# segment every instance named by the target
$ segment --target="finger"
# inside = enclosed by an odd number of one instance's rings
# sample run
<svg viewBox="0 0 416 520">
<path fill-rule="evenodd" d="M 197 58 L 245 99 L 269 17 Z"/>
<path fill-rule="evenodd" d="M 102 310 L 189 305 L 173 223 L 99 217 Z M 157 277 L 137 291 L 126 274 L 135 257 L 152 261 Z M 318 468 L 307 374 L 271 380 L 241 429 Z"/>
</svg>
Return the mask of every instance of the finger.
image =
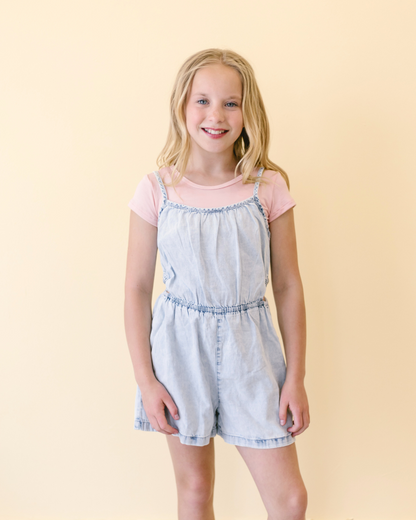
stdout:
<svg viewBox="0 0 416 520">
<path fill-rule="evenodd" d="M 168 434 L 179 433 L 179 431 L 168 424 L 168 423 L 164 414 L 159 412 L 159 413 L 155 415 L 156 420 L 160 427 L 160 428 L 163 432 Z"/>
<path fill-rule="evenodd" d="M 179 419 L 179 415 L 177 407 L 170 395 L 166 395 L 168 396 L 164 399 L 164 402 L 170 413 L 175 420 L 177 420 Z"/>
<path fill-rule="evenodd" d="M 154 416 L 152 416 L 148 415 L 149 421 L 151 425 L 151 426 L 155 431 L 160 432 L 160 427 L 156 420 Z"/>
<path fill-rule="evenodd" d="M 303 427 L 298 431 L 294 434 L 292 435 L 294 436 L 299 435 L 305 431 L 308 428 L 309 424 L 308 418 L 307 415 L 308 415 L 307 412 L 304 412 L 303 415 Z"/>
<path fill-rule="evenodd" d="M 153 429 L 160 433 L 165 433 L 159 424 L 155 415 L 148 415 L 149 419 L 150 422 Z"/>
<path fill-rule="evenodd" d="M 301 413 L 297 410 L 293 411 L 292 412 L 294 425 L 289 429 L 287 430 L 292 433 L 296 432 L 302 428 L 303 426 L 303 418 Z"/>
<path fill-rule="evenodd" d="M 280 423 L 282 426 L 286 424 L 287 420 L 287 408 L 288 404 L 286 401 L 282 400 L 281 399 L 280 404 L 279 415 Z"/>
</svg>

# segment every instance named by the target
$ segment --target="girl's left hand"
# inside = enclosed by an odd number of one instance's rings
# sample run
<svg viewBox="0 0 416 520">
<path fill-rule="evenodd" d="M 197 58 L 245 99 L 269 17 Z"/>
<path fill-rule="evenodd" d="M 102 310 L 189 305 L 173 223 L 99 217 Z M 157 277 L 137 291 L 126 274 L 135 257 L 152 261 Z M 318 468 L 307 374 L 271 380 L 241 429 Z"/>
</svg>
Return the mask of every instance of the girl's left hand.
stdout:
<svg viewBox="0 0 416 520">
<path fill-rule="evenodd" d="M 308 428 L 310 423 L 309 410 L 309 406 L 305 388 L 303 382 L 290 379 L 286 379 L 281 391 L 279 416 L 281 425 L 285 424 L 287 420 L 287 407 L 289 407 L 293 417 L 294 425 L 286 431 L 291 433 L 293 437 L 300 434 Z"/>
</svg>

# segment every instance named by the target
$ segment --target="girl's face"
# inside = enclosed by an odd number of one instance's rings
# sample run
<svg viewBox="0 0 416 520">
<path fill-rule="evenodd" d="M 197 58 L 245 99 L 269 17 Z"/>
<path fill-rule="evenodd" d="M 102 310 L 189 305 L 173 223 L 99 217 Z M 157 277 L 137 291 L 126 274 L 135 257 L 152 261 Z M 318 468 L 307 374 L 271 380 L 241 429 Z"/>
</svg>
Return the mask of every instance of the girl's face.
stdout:
<svg viewBox="0 0 416 520">
<path fill-rule="evenodd" d="M 194 76 L 191 89 L 188 95 L 185 112 L 187 129 L 191 137 L 192 144 L 202 151 L 213 153 L 232 153 L 234 143 L 241 134 L 244 125 L 241 105 L 242 99 L 242 86 L 240 77 L 237 71 L 230 67 L 220 64 L 215 64 L 199 69 Z M 220 130 L 225 132 L 220 133 L 209 133 L 210 129 L 213 132 Z"/>
</svg>

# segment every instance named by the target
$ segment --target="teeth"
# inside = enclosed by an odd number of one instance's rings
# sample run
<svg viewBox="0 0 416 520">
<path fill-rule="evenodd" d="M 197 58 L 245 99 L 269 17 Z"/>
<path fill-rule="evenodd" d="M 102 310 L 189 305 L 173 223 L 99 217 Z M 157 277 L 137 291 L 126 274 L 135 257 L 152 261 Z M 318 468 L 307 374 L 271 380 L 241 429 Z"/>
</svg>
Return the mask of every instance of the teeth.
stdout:
<svg viewBox="0 0 416 520">
<path fill-rule="evenodd" d="M 203 129 L 207 132 L 211 134 L 221 134 L 227 132 L 225 131 L 218 131 L 207 129 Z"/>
</svg>

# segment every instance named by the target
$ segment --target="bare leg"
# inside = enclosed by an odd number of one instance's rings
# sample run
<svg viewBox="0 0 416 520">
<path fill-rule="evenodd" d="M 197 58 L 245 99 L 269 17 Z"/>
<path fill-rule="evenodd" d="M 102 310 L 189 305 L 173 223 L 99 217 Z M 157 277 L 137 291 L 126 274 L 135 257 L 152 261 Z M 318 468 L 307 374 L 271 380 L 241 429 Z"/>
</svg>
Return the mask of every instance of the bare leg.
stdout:
<svg viewBox="0 0 416 520">
<path fill-rule="evenodd" d="M 236 446 L 248 467 L 259 491 L 263 502 L 268 514 L 268 520 L 305 520 L 305 514 L 307 506 L 307 492 L 299 469 L 296 447 L 294 443 L 288 446 L 269 449 L 260 449 Z"/>
<path fill-rule="evenodd" d="M 211 438 L 209 444 L 202 447 L 185 445 L 181 444 L 179 438 L 167 434 L 167 440 L 173 464 L 177 488 L 178 504 L 178 520 L 215 520 L 213 508 L 213 499 L 215 476 L 215 463 L 214 438 Z"/>
</svg>

